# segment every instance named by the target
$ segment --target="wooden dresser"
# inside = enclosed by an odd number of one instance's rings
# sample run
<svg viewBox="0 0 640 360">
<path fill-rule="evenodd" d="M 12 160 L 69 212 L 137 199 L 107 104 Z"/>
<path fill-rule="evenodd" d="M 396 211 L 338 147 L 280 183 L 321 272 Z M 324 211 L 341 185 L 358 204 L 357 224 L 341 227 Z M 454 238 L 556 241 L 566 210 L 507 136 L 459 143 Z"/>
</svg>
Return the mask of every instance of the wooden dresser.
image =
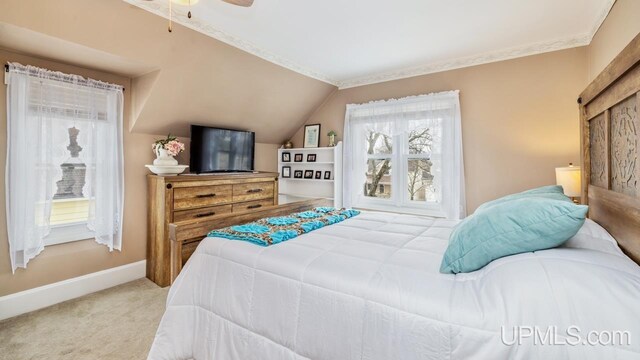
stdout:
<svg viewBox="0 0 640 360">
<path fill-rule="evenodd" d="M 199 176 L 184 175 L 180 176 L 164 176 L 148 175 L 148 231 L 147 254 L 147 277 L 160 286 L 169 286 L 202 239 L 186 243 L 179 247 L 173 247 L 169 239 L 169 223 L 193 219 L 211 219 L 224 214 L 256 211 L 267 206 L 277 205 L 278 193 L 278 173 L 260 172 L 258 173 L 222 174 Z"/>
</svg>

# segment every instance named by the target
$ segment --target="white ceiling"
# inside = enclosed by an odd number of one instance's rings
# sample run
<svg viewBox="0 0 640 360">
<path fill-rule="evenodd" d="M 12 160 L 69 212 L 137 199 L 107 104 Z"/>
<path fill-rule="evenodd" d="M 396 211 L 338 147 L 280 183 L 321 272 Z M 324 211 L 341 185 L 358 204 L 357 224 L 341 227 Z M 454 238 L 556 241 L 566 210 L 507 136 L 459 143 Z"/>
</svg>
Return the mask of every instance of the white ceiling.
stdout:
<svg viewBox="0 0 640 360">
<path fill-rule="evenodd" d="M 173 5 L 173 20 L 184 25 L 272 62 L 303 74 L 344 88 L 391 80 L 573 47 L 587 45 L 616 0 L 321 0 L 256 0 L 251 8 L 237 7 L 218 0 L 201 0 L 192 7 L 193 18 L 188 20 L 186 7 Z M 168 0 L 123 0 L 161 16 L 168 17 Z"/>
</svg>

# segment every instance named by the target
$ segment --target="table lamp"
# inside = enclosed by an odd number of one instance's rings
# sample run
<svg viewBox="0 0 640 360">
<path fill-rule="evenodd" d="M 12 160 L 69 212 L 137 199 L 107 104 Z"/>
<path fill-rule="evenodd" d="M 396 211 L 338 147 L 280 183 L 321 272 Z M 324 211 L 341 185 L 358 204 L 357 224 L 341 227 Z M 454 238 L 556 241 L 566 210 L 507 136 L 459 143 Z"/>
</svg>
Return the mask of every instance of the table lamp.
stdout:
<svg viewBox="0 0 640 360">
<path fill-rule="evenodd" d="M 561 167 L 555 168 L 556 177 L 556 181 L 557 185 L 561 185 L 563 187 L 565 195 L 569 197 L 577 204 L 581 195 L 581 172 L 579 166 L 575 166 L 570 162 L 568 167 Z"/>
</svg>

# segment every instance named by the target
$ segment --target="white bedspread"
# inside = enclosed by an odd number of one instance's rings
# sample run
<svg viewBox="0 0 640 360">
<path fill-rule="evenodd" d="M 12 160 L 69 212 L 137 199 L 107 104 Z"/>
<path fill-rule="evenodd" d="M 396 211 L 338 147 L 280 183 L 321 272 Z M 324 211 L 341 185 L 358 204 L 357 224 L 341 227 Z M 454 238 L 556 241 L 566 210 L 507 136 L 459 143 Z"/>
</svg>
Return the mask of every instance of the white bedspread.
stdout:
<svg viewBox="0 0 640 360">
<path fill-rule="evenodd" d="M 469 274 L 441 275 L 438 270 L 454 222 L 403 215 L 364 213 L 356 217 L 274 246 L 264 248 L 242 241 L 208 238 L 201 243 L 170 290 L 166 310 L 149 355 L 150 359 L 378 359 L 640 359 L 640 267 L 624 256 L 602 228 L 588 221 L 577 236 L 562 248 L 517 255 L 497 260 L 480 270 Z M 591 331 L 629 331 L 631 345 L 549 345 L 534 344 L 534 337 L 524 338 L 521 345 L 505 346 L 501 340 L 514 341 L 514 326 L 537 327 L 543 332 L 556 326 L 555 343 L 574 339 L 566 336 L 566 329 L 574 325 L 583 339 Z"/>
</svg>

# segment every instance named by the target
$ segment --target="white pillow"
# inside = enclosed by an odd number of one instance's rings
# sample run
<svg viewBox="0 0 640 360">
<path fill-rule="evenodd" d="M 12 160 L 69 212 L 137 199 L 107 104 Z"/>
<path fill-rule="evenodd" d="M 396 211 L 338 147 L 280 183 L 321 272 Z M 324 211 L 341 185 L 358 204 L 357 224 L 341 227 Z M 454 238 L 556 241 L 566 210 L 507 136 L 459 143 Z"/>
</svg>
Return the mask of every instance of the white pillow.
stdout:
<svg viewBox="0 0 640 360">
<path fill-rule="evenodd" d="M 572 248 L 584 248 L 616 255 L 624 256 L 615 239 L 601 226 L 592 220 L 587 218 L 584 224 L 580 229 L 577 234 L 564 243 L 561 247 Z"/>
</svg>

